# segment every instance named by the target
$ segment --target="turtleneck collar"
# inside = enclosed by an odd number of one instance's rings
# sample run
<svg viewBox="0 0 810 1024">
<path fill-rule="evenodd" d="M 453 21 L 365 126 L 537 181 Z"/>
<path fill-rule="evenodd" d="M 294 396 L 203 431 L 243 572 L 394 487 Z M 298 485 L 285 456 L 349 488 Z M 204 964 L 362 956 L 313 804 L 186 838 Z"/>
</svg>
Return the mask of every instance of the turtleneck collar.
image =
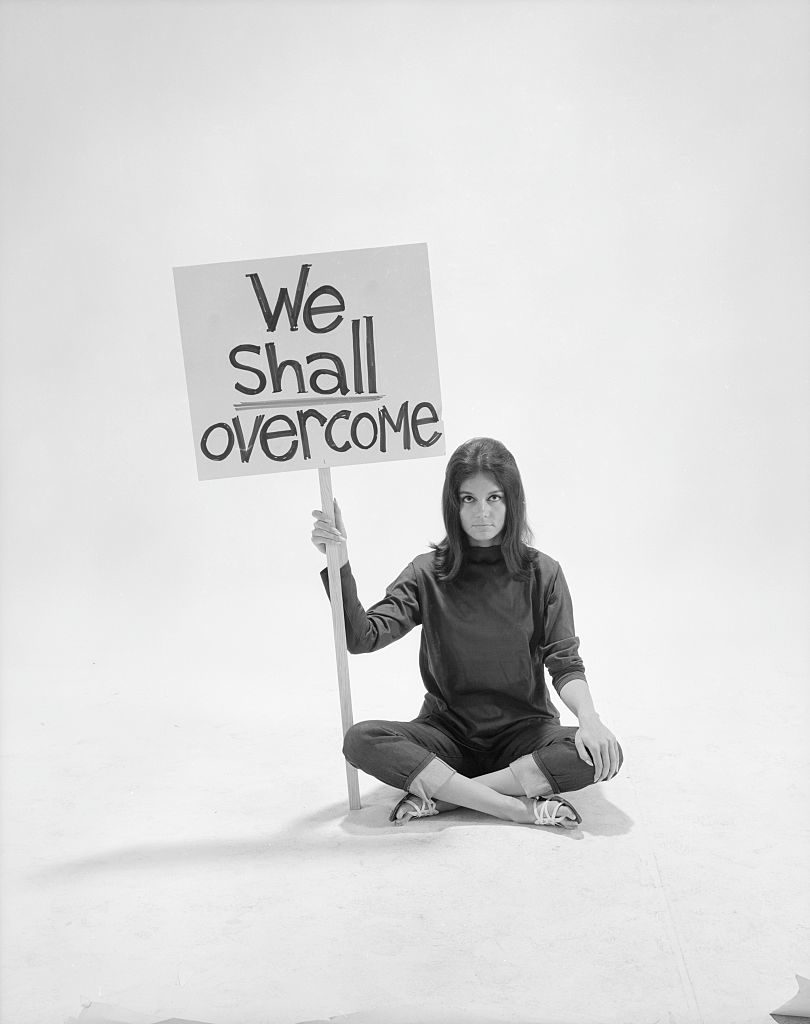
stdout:
<svg viewBox="0 0 810 1024">
<path fill-rule="evenodd" d="M 465 544 L 464 553 L 465 560 L 471 563 L 488 563 L 493 564 L 503 560 L 501 545 L 494 545 L 486 547 L 479 547 Z"/>
</svg>

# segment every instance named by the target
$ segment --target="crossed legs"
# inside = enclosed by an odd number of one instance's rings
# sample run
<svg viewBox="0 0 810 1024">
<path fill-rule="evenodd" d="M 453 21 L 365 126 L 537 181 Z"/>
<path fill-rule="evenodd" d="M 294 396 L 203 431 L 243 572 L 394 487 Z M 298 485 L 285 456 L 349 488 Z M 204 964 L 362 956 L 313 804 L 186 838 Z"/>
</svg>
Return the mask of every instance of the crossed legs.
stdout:
<svg viewBox="0 0 810 1024">
<path fill-rule="evenodd" d="M 421 718 L 411 722 L 372 721 L 359 723 L 347 732 L 343 751 L 350 763 L 386 783 L 433 802 L 438 812 L 464 806 L 509 821 L 527 823 L 535 821 L 531 797 L 552 797 L 557 793 L 581 788 L 593 782 L 593 769 L 580 760 L 573 742 L 575 729 L 536 719 L 518 724 L 498 739 L 488 760 L 498 766 L 492 771 L 478 775 L 474 769 L 484 755 L 460 744 L 437 724 L 436 715 L 430 720 Z M 561 804 L 557 804 L 558 818 L 574 821 L 574 816 Z M 401 816 L 406 817 L 413 813 L 406 805 Z"/>
</svg>

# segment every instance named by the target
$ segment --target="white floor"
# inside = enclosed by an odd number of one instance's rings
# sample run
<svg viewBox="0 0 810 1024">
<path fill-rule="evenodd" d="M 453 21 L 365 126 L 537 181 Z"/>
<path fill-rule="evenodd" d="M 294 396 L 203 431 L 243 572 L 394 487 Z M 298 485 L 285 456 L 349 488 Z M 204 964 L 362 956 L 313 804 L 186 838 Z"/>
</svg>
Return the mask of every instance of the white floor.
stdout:
<svg viewBox="0 0 810 1024">
<path fill-rule="evenodd" d="M 731 708 L 703 681 L 687 693 L 674 663 L 647 693 L 611 704 L 611 723 L 623 741 L 627 767 L 615 781 L 575 795 L 584 823 L 574 835 L 501 823 L 464 811 L 395 828 L 386 819 L 396 793 L 361 775 L 363 809 L 348 814 L 342 760 L 337 752 L 338 704 L 329 679 L 294 691 L 275 717 L 244 699 L 227 712 L 206 702 L 158 700 L 157 691 L 130 685 L 134 668 L 101 663 L 65 670 L 58 680 L 35 676 L 43 658 L 33 652 L 26 686 L 24 666 L 8 700 L 4 749 L 4 864 L 2 1024 L 69 1022 L 94 1002 L 125 1008 L 154 1022 L 171 1016 L 219 1024 L 291 1024 L 346 1015 L 362 1024 L 463 1021 L 526 1024 L 759 1024 L 795 991 L 794 973 L 808 973 L 806 740 L 796 679 L 776 707 L 744 684 Z M 392 716 L 413 699 L 414 679 L 401 678 L 376 701 L 391 704 Z M 356 703 L 363 717 L 377 716 L 360 670 Z"/>
</svg>

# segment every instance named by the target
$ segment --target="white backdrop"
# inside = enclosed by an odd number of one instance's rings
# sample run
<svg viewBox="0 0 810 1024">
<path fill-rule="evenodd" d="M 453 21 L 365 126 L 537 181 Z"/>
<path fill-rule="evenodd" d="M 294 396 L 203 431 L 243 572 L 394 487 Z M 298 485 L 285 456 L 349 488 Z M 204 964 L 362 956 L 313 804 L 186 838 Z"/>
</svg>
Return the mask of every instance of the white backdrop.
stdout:
<svg viewBox="0 0 810 1024">
<path fill-rule="evenodd" d="M 86 711 L 76 692 L 152 715 L 156 729 L 180 712 L 251 721 L 270 738 L 305 734 L 307 712 L 334 723 L 333 770 L 340 770 L 329 616 L 316 574 L 322 562 L 309 543 L 309 511 L 319 503 L 314 472 L 199 484 L 196 476 L 171 270 L 178 265 L 425 241 L 429 248 L 448 451 L 473 434 L 497 436 L 513 450 L 523 471 L 537 546 L 561 561 L 572 589 L 585 662 L 604 717 L 619 733 L 687 713 L 722 737 L 724 706 L 743 707 L 754 739 L 761 714 L 797 741 L 808 711 L 810 350 L 808 346 L 808 6 L 802 3 L 419 3 L 2 2 L 2 601 L 3 743 L 7 752 L 54 750 Z M 413 555 L 441 536 L 439 501 L 444 459 L 335 470 L 362 599 L 370 603 Z M 356 717 L 415 713 L 419 702 L 413 637 L 373 662 L 352 662 Z M 120 729 L 126 719 L 99 711 L 98 729 Z M 662 665 L 680 684 L 656 686 Z M 136 750 L 139 738 L 122 730 L 122 746 Z M 273 769 L 288 771 L 281 745 Z"/>
<path fill-rule="evenodd" d="M 280 638 L 305 635 L 304 659 L 316 655 L 312 578 L 318 557 L 307 546 L 309 508 L 317 505 L 314 476 L 199 484 L 195 477 L 171 272 L 172 265 L 419 241 L 429 244 L 449 449 L 474 434 L 491 434 L 511 445 L 524 472 L 538 544 L 569 569 L 586 653 L 613 663 L 624 629 L 682 639 L 710 634 L 757 659 L 795 675 L 807 667 L 808 459 L 806 5 L 225 3 L 3 3 L 3 93 L 3 645 L 6 665 L 45 660 L 57 672 L 64 655 L 138 670 L 129 683 L 161 700 L 187 696 L 225 706 L 251 689 L 220 685 L 221 674 L 260 675 L 259 650 L 287 661 Z M 439 530 L 438 497 L 443 466 L 438 462 L 342 471 L 334 480 L 352 532 L 353 557 L 368 600 Z M 46 676 L 40 698 L 53 698 L 54 678 Z"/>
</svg>

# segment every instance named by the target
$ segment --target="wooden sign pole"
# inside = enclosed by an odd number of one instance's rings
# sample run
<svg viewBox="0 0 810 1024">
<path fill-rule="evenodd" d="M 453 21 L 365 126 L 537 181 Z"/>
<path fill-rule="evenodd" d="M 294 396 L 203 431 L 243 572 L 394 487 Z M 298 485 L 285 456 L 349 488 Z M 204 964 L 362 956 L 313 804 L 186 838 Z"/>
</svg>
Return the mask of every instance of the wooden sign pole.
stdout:
<svg viewBox="0 0 810 1024">
<path fill-rule="evenodd" d="M 327 544 L 327 559 L 328 575 L 340 703 L 343 732 L 344 736 L 353 723 L 349 672 L 342 593 L 340 581 L 340 561 L 338 547 Z M 334 523 L 334 504 L 330 468 L 318 469 L 321 498 L 321 507 L 326 516 Z M 361 808 L 357 770 L 347 761 L 346 766 L 349 806 L 350 810 L 356 810 Z"/>
</svg>

